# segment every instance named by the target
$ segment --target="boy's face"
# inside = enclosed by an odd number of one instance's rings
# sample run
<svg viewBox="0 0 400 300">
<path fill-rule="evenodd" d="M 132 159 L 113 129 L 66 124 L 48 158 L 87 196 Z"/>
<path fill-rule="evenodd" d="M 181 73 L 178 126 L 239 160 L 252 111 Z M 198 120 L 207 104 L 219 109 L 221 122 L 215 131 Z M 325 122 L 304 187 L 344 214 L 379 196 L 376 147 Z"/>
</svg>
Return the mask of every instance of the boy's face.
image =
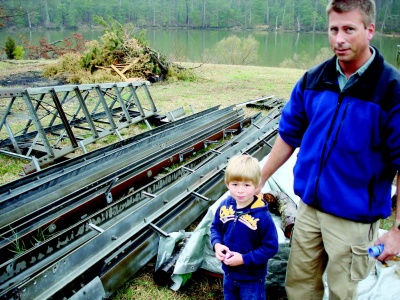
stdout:
<svg viewBox="0 0 400 300">
<path fill-rule="evenodd" d="M 231 196 L 235 199 L 237 204 L 237 208 L 242 208 L 247 206 L 252 203 L 252 202 L 254 198 L 256 187 L 252 182 L 248 181 L 233 181 L 227 184 L 226 184 Z"/>
</svg>

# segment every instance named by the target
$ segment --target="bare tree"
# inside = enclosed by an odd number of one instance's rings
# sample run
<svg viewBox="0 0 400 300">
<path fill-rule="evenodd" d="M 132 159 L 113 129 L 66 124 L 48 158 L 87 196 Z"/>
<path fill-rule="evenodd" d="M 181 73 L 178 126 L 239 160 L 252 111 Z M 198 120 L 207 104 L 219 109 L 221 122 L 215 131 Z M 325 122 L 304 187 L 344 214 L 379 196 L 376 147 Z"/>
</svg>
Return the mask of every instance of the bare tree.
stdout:
<svg viewBox="0 0 400 300">
<path fill-rule="evenodd" d="M 189 15 L 190 13 L 189 5 L 188 0 L 185 0 L 186 8 L 186 25 L 189 25 L 190 23 Z"/>
<path fill-rule="evenodd" d="M 266 0 L 266 4 L 264 18 L 264 22 L 265 24 L 269 24 L 269 15 L 270 11 L 269 0 Z"/>
<path fill-rule="evenodd" d="M 206 17 L 206 0 L 203 0 L 202 13 L 202 26 L 204 29 L 206 25 L 205 21 Z"/>
<path fill-rule="evenodd" d="M 44 0 L 44 4 L 45 4 L 44 6 L 46 18 L 45 25 L 47 28 L 50 24 L 50 19 L 48 7 L 48 4 L 47 0 Z"/>
<path fill-rule="evenodd" d="M 388 17 L 389 12 L 389 8 L 393 5 L 393 0 L 390 0 L 385 3 L 386 5 L 385 12 L 381 27 L 381 32 L 383 32 L 386 24 L 386 21 Z"/>
</svg>

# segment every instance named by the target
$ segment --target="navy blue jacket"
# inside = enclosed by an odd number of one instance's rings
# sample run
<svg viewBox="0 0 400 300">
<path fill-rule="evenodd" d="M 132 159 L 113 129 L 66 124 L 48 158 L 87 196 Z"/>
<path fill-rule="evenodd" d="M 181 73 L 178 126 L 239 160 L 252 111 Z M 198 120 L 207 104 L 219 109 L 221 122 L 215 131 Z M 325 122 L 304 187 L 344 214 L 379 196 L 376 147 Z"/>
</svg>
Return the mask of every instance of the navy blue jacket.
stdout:
<svg viewBox="0 0 400 300">
<path fill-rule="evenodd" d="M 335 57 L 306 72 L 296 85 L 288 102 L 284 107 L 279 127 L 279 133 L 283 140 L 293 147 L 300 147 L 294 171 L 294 191 L 306 203 L 322 211 L 342 218 L 365 223 L 373 222 L 379 219 L 388 217 L 391 213 L 391 187 L 396 171 L 400 169 L 400 72 L 386 62 L 375 48 L 376 55 L 373 61 L 355 84 L 341 92 L 338 84 Z"/>
<path fill-rule="evenodd" d="M 236 213 L 236 201 L 229 195 L 220 205 L 216 212 L 210 229 L 211 233 L 211 243 L 213 247 L 217 242 L 227 246 L 232 251 L 242 254 L 244 265 L 232 267 L 222 264 L 225 275 L 237 280 L 256 280 L 260 279 L 265 280 L 268 260 L 276 254 L 278 250 L 278 241 L 276 227 L 268 210 L 268 205 L 262 198 L 258 197 L 256 201 L 240 215 Z"/>
</svg>

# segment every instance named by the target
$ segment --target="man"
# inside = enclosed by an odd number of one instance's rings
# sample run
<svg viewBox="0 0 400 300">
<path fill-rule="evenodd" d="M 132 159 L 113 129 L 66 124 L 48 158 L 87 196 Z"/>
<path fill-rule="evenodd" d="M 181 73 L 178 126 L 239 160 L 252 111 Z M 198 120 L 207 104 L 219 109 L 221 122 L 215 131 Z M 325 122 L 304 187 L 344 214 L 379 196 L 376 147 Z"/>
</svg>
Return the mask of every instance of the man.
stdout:
<svg viewBox="0 0 400 300">
<path fill-rule="evenodd" d="M 260 189 L 268 179 L 291 155 L 296 147 L 299 151 L 294 171 L 294 191 L 301 199 L 297 213 L 287 270 L 286 287 L 288 299 L 322 299 L 324 292 L 322 276 L 326 272 L 330 299 L 355 299 L 357 295 L 357 283 L 368 276 L 374 265 L 374 260 L 368 257 L 367 248 L 374 244 L 383 243 L 385 248 L 378 260 L 389 260 L 400 252 L 400 207 L 397 212 L 394 227 L 378 240 L 379 220 L 391 215 L 391 187 L 396 174 L 400 169 L 400 72 L 385 62 L 377 49 L 369 46 L 375 32 L 375 4 L 373 0 L 331 0 L 327 7 L 330 46 L 335 54 L 333 58 L 306 72 L 293 89 L 291 97 L 283 110 L 277 140 L 263 169 Z M 400 179 L 397 179 L 397 190 L 400 191 Z M 397 207 L 400 206 L 400 196 L 397 196 Z"/>
</svg>

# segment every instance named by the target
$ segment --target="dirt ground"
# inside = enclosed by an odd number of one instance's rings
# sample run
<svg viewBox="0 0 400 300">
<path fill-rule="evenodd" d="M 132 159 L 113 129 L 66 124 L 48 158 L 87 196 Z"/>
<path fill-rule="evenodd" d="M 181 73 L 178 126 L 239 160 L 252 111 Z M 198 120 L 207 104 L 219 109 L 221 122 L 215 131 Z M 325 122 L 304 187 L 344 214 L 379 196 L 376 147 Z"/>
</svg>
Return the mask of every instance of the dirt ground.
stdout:
<svg viewBox="0 0 400 300">
<path fill-rule="evenodd" d="M 67 83 L 63 80 L 55 80 L 47 78 L 42 76 L 42 69 L 49 62 L 35 61 L 25 62 L 11 61 L 5 60 L 0 62 L 0 88 L 21 88 L 36 87 L 55 86 L 65 84 Z"/>
<path fill-rule="evenodd" d="M 12 74 L 9 75 L 0 79 L 0 86 L 5 87 L 20 87 L 25 88 L 30 87 L 34 87 L 53 86 L 65 84 L 61 81 L 56 80 L 52 80 L 41 76 L 42 72 L 38 71 L 28 71 L 28 72 Z"/>
<path fill-rule="evenodd" d="M 0 86 L 5 88 L 20 87 L 22 88 L 35 87 L 56 86 L 65 84 L 65 82 L 58 80 L 53 80 L 48 78 L 42 77 L 42 71 L 26 71 L 26 72 L 10 74 L 4 77 L 0 77 Z"/>
</svg>

